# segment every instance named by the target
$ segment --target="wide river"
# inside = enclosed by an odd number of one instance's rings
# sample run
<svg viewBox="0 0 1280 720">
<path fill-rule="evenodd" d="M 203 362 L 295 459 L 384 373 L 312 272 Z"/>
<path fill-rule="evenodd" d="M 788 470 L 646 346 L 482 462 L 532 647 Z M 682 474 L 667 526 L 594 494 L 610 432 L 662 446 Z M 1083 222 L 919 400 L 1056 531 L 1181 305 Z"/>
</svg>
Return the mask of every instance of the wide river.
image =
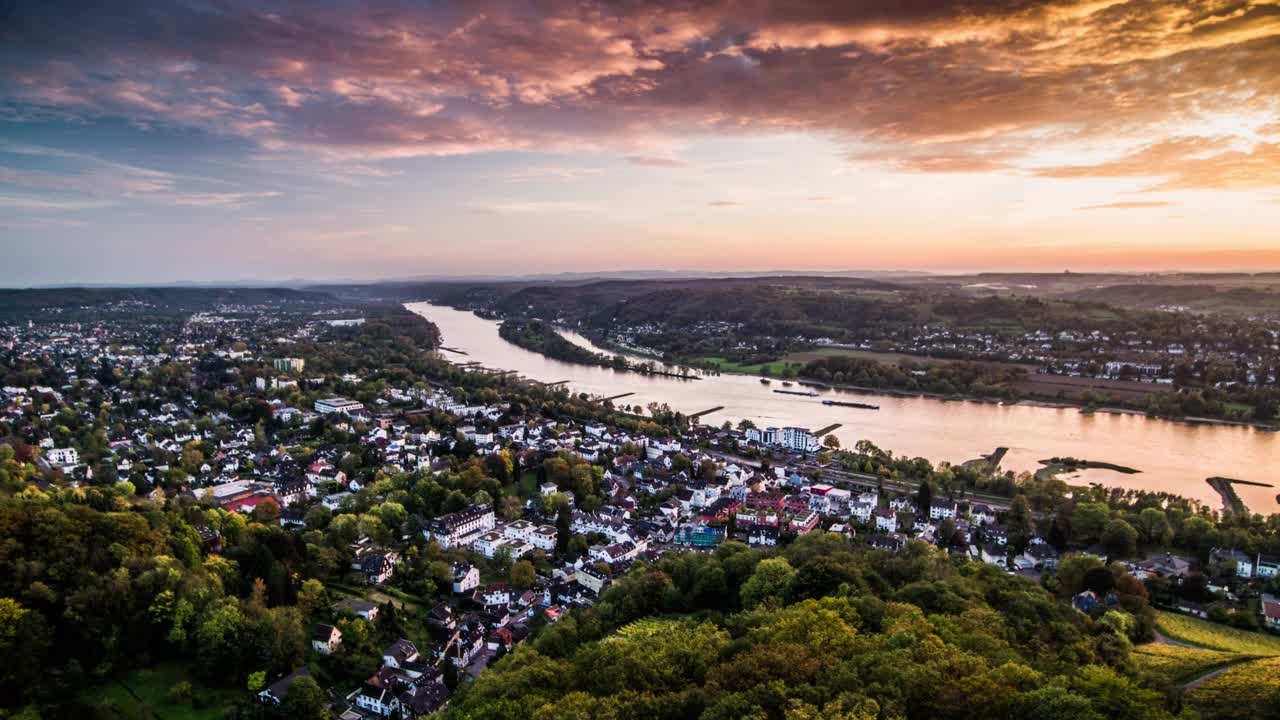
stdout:
<svg viewBox="0 0 1280 720">
<path fill-rule="evenodd" d="M 795 425 L 818 429 L 840 422 L 835 434 L 846 448 L 863 438 L 897 454 L 958 463 L 985 455 L 1001 445 L 1010 449 L 1001 466 L 1009 471 L 1036 470 L 1039 460 L 1056 456 L 1069 456 L 1133 467 L 1143 472 L 1131 475 L 1095 469 L 1077 475 L 1073 479 L 1126 487 L 1170 491 L 1220 507 L 1220 499 L 1204 480 L 1213 475 L 1270 483 L 1280 455 L 1280 434 L 1246 427 L 1186 424 L 1130 414 L 1082 413 L 1077 409 L 904 397 L 837 390 L 820 390 L 819 398 L 776 394 L 780 381 L 764 386 L 757 377 L 730 374 L 693 380 L 638 374 L 553 360 L 506 342 L 498 334 L 498 323 L 467 312 L 428 303 L 411 303 L 405 307 L 438 325 L 445 345 L 467 355 L 445 354 L 459 362 L 476 361 L 487 367 L 515 371 L 526 378 L 546 382 L 568 381 L 572 390 L 606 397 L 634 393 L 615 402 L 620 405 L 663 402 L 684 413 L 696 413 L 719 405 L 724 408 L 701 418 L 706 425 L 748 418 L 761 427 Z M 1253 512 L 1276 513 L 1276 488 L 1236 485 L 1239 494 Z M 879 405 L 879 411 L 822 405 L 824 397 Z M 592 348 L 584 337 L 564 333 L 572 341 Z"/>
</svg>

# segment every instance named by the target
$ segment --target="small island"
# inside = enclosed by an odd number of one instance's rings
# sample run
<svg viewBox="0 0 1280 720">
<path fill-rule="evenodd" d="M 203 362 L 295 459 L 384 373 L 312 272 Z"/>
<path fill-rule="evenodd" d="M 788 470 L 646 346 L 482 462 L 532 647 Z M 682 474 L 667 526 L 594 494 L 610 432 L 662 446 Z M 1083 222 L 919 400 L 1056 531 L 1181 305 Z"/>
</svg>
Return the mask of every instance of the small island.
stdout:
<svg viewBox="0 0 1280 720">
<path fill-rule="evenodd" d="M 1107 470 L 1124 474 L 1137 474 L 1142 472 L 1138 469 L 1111 463 L 1081 459 L 1072 457 L 1054 457 L 1037 461 L 1044 466 L 1036 475 L 1043 477 L 1055 477 L 1059 474 L 1091 469 Z"/>
<path fill-rule="evenodd" d="M 542 320 L 521 318 L 507 318 L 499 325 L 499 335 L 505 340 L 524 349 L 564 362 L 604 367 L 622 371 L 628 371 L 651 375 L 658 375 L 693 380 L 699 379 L 690 368 L 681 368 L 680 372 L 664 370 L 653 362 L 632 362 L 622 355 L 609 355 L 597 352 L 572 342 L 559 333 L 553 325 Z"/>
</svg>

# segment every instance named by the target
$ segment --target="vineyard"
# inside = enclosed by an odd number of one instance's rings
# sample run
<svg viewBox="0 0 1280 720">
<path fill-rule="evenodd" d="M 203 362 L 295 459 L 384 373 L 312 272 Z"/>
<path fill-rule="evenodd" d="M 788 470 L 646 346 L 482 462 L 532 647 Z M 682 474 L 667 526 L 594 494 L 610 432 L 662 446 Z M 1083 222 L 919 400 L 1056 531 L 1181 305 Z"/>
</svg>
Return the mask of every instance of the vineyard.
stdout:
<svg viewBox="0 0 1280 720">
<path fill-rule="evenodd" d="M 1189 691 L 1185 699 L 1188 705 L 1200 713 L 1202 720 L 1216 720 L 1220 718 L 1254 718 L 1273 717 L 1280 706 L 1280 656 L 1244 663 L 1231 667 L 1222 674 Z"/>
<path fill-rule="evenodd" d="M 1168 612 L 1158 612 L 1156 625 L 1158 630 L 1171 639 L 1214 650 L 1245 655 L 1264 656 L 1280 656 L 1280 638 L 1256 632 L 1252 632 Z"/>
<path fill-rule="evenodd" d="M 1136 647 L 1134 651 L 1134 660 L 1142 671 L 1155 675 L 1172 684 L 1198 677 L 1220 665 L 1239 658 L 1237 654 L 1205 649 L 1190 648 L 1166 644 L 1152 643 Z"/>
</svg>

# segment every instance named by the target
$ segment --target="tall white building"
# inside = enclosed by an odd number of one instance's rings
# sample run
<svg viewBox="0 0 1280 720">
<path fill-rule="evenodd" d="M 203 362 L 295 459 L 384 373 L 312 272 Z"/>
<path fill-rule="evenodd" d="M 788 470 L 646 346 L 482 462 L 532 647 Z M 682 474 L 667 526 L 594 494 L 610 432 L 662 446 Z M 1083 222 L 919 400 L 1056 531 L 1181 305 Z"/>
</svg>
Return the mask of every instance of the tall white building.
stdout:
<svg viewBox="0 0 1280 720">
<path fill-rule="evenodd" d="M 807 428 L 789 426 L 782 428 L 778 444 L 786 448 L 799 452 L 816 452 L 819 447 L 817 439 Z"/>
</svg>

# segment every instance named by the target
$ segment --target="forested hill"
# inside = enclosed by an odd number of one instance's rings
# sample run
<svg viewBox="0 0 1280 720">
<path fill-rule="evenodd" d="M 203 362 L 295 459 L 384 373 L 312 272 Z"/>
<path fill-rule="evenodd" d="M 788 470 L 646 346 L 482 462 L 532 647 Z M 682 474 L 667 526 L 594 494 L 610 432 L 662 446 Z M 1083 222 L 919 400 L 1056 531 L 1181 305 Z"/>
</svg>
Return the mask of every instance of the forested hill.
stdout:
<svg viewBox="0 0 1280 720">
<path fill-rule="evenodd" d="M 655 565 L 641 565 L 615 583 L 594 608 L 562 619 L 461 689 L 450 706 L 447 718 L 552 718 L 851 719 L 1022 718 L 1080 720 L 1172 718 L 1160 693 L 1138 684 L 1128 636 L 1141 633 L 1150 616 L 1139 583 L 1128 584 L 1117 608 L 1096 622 L 1054 598 L 1042 587 L 985 565 L 955 563 L 942 552 L 919 543 L 894 556 L 853 545 L 833 533 L 805 536 L 782 551 L 759 551 L 731 542 L 708 555 L 666 556 Z"/>
<path fill-rule="evenodd" d="M 49 310 L 65 313 L 83 309 L 117 308 L 122 309 L 157 309 L 173 311 L 205 310 L 220 305 L 307 304 L 322 306 L 337 304 L 335 298 L 326 292 L 278 288 L 153 287 L 119 288 L 68 287 L 61 288 L 0 289 L 0 316 L 16 317 Z"/>
</svg>

